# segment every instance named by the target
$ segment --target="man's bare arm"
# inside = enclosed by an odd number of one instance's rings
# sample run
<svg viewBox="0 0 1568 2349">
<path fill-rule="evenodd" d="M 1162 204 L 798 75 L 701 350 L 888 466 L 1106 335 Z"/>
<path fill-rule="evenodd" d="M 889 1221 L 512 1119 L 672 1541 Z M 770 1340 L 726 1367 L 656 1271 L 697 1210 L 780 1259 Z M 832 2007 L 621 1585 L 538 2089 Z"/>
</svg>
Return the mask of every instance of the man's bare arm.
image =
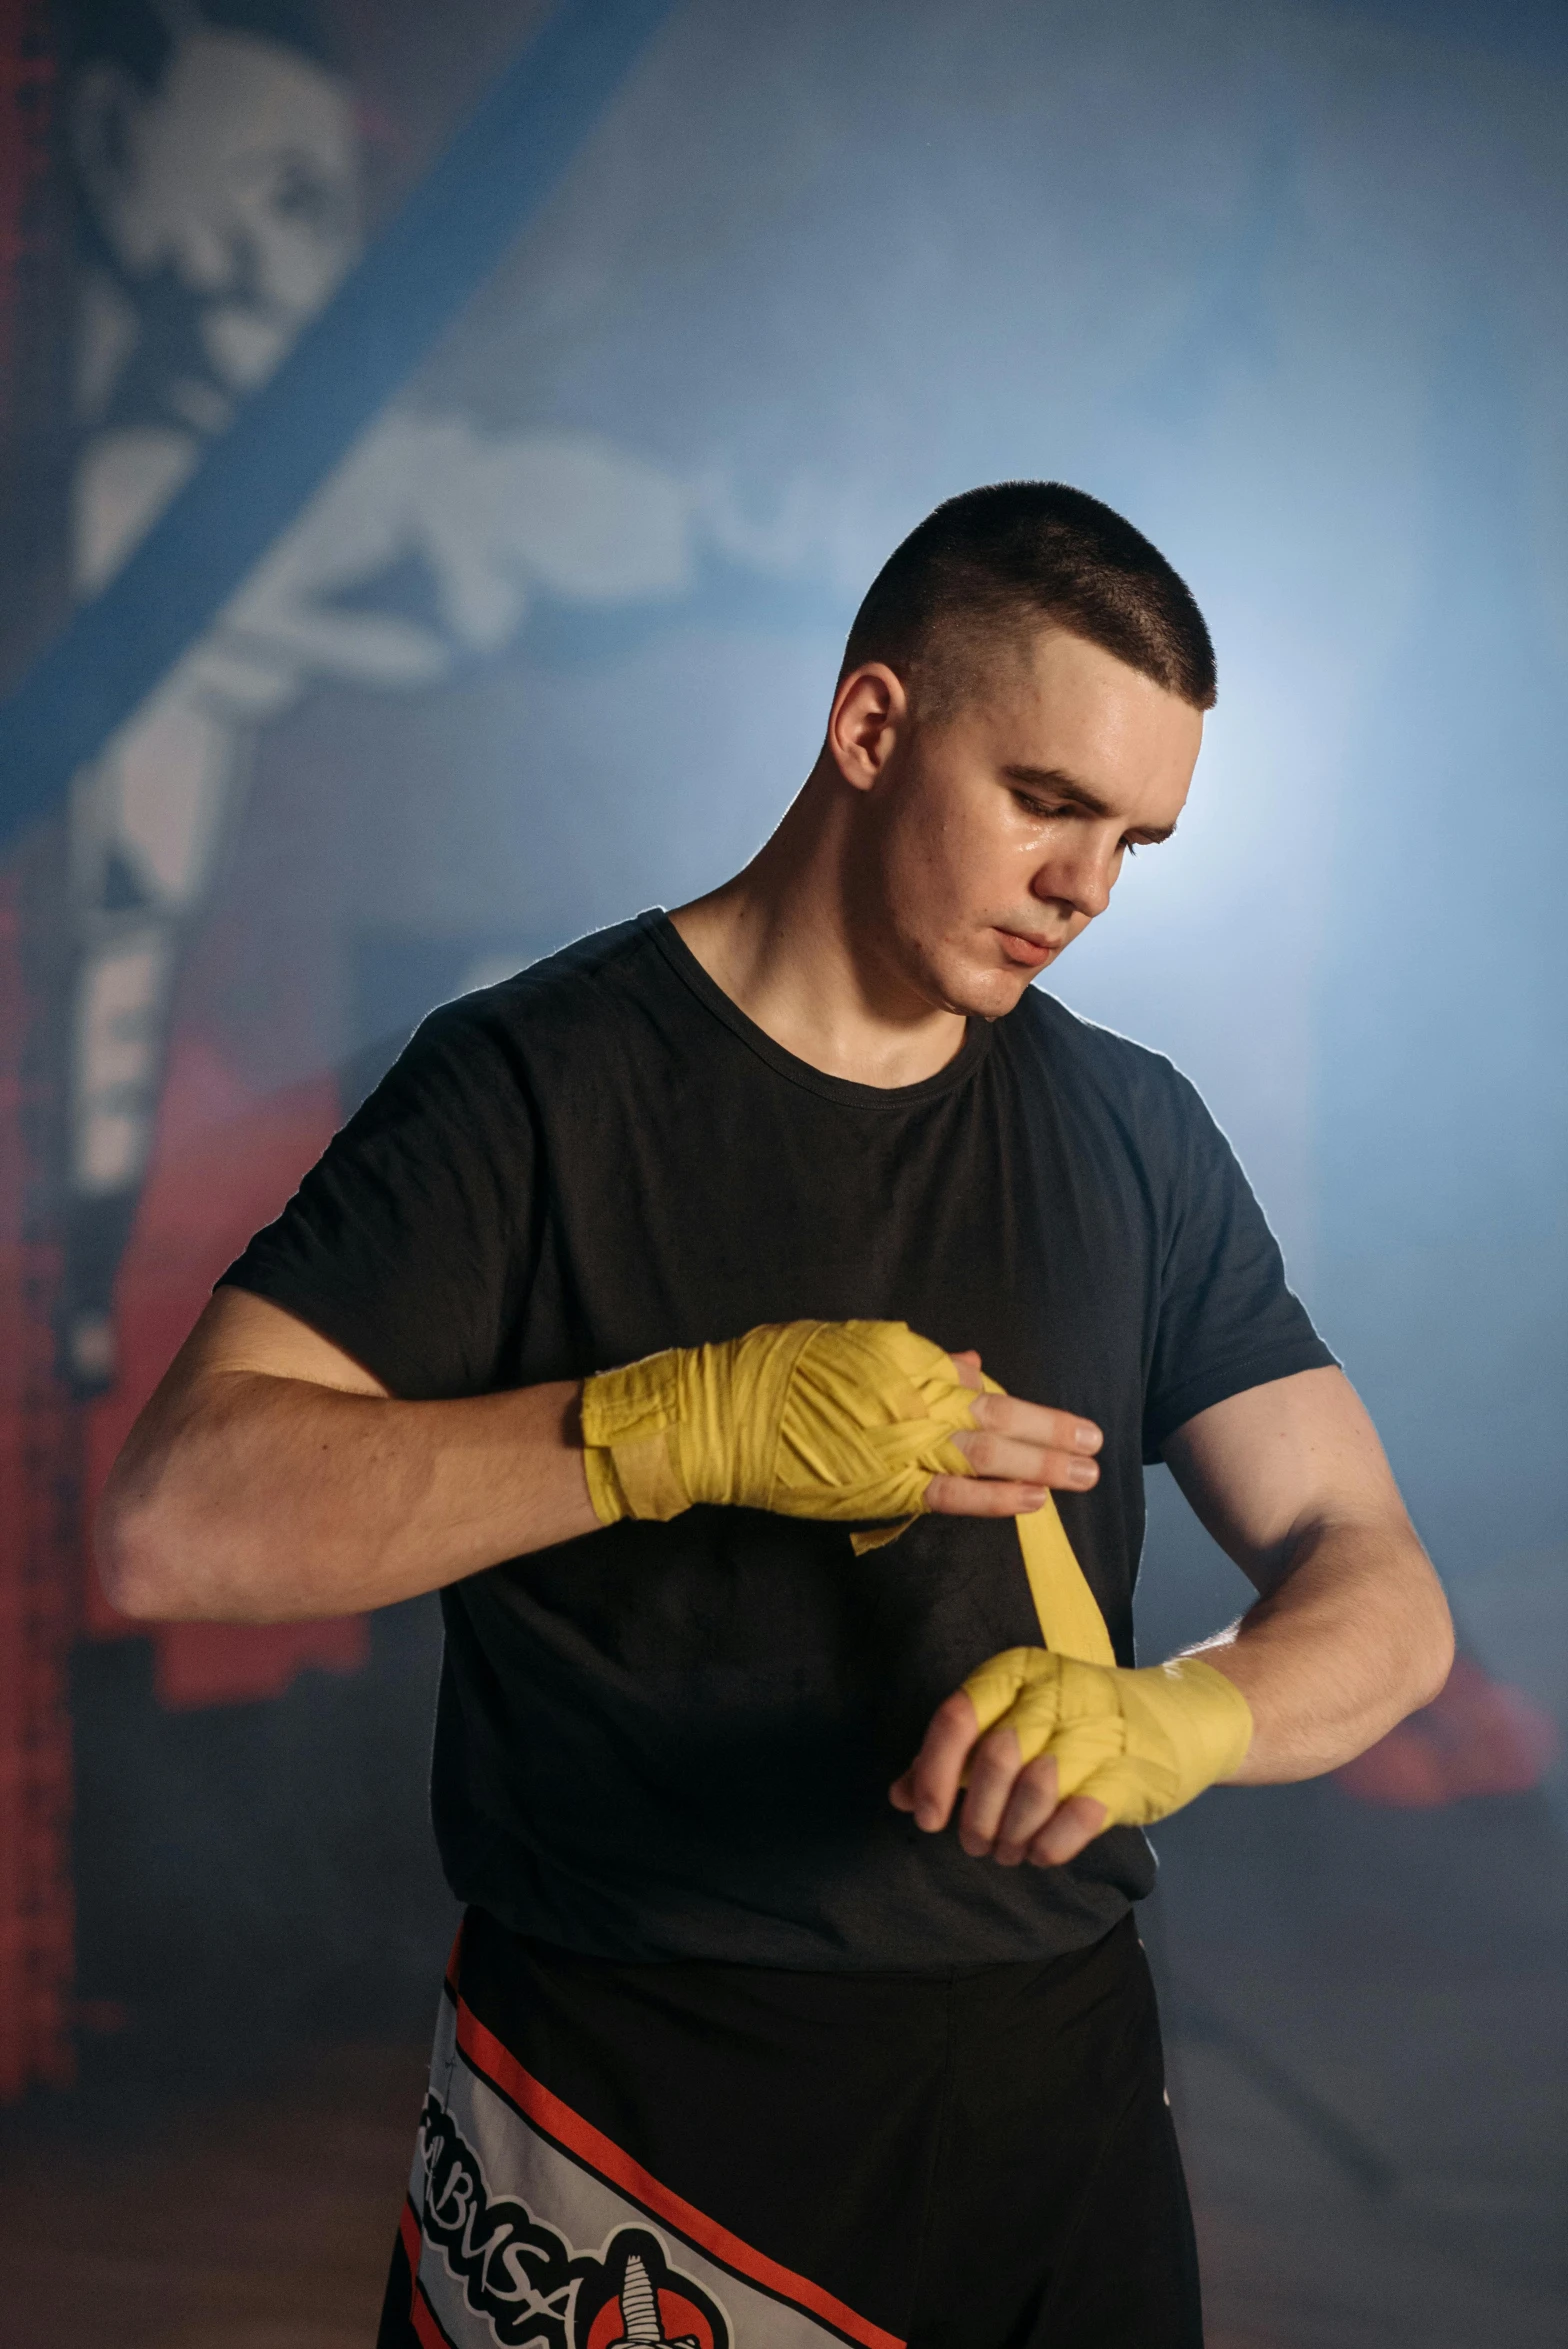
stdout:
<svg viewBox="0 0 1568 2349">
<path fill-rule="evenodd" d="M 1164 1449 L 1172 1471 L 1199 1520 L 1263 1595 L 1240 1623 L 1195 1650 L 1242 1688 L 1254 1716 L 1254 1736 L 1236 1783 L 1271 1783 L 1311 1777 L 1351 1759 L 1440 1691 L 1453 1661 L 1453 1629 L 1440 1584 L 1409 1519 L 1371 1420 L 1344 1374 L 1325 1367 L 1249 1390 L 1200 1414 L 1177 1432 Z"/>
<path fill-rule="evenodd" d="M 1235 1782 L 1278 1782 L 1310 1777 L 1350 1759 L 1441 1689 L 1453 1659 L 1453 1632 L 1441 1587 L 1409 1520 L 1371 1421 L 1344 1375 L 1326 1367 L 1250 1389 L 1194 1417 L 1166 1445 L 1166 1458 L 1197 1516 L 1262 1594 L 1242 1621 L 1194 1650 L 1242 1689 L 1253 1715 L 1254 1735 Z M 893 1800 L 929 1831 L 946 1826 L 969 1768 L 958 1831 L 965 1850 L 1006 1863 L 1058 1864 L 1076 1855 L 1105 1826 L 1104 1806 L 1081 1797 L 1058 1803 L 1055 1764 L 1048 1754 L 1023 1767 L 1010 1729 L 981 1740 L 970 1699 L 960 1691 L 939 1707 L 917 1760 L 893 1789 Z"/>
<path fill-rule="evenodd" d="M 408 1597 L 598 1528 L 584 1474 L 579 1425 L 580 1384 L 571 1380 L 470 1399 L 413 1403 L 396 1400 L 359 1364 L 291 1315 L 244 1291 L 225 1289 L 217 1292 L 132 1432 L 109 1480 L 96 1531 L 100 1574 L 112 1604 L 134 1618 L 275 1621 L 356 1612 Z M 1047 1488 L 1082 1489 L 1095 1481 L 1099 1431 L 1074 1416 L 1002 1397 L 977 1398 L 978 1432 L 960 1439 L 976 1474 L 933 1478 L 927 1505 L 943 1512 L 992 1517 L 1038 1508 Z"/>
<path fill-rule="evenodd" d="M 274 1621 L 357 1612 L 429 1591 L 501 1561 L 596 1529 L 575 1430 L 579 1386 L 570 1380 L 456 1402 L 398 1402 L 360 1365 L 291 1315 L 243 1290 L 218 1290 L 134 1428 L 110 1476 L 97 1526 L 98 1570 L 115 1607 L 136 1618 Z"/>
</svg>

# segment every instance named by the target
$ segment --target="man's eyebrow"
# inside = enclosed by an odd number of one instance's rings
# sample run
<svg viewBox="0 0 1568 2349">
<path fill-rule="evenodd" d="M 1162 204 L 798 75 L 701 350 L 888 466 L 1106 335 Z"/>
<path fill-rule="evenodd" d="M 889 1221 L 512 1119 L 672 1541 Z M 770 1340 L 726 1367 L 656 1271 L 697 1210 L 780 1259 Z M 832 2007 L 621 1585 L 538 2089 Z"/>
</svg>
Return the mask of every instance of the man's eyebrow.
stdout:
<svg viewBox="0 0 1568 2349">
<path fill-rule="evenodd" d="M 1114 812 L 1102 798 L 1088 787 L 1061 770 L 1046 769 L 1025 764 L 1008 764 L 1001 769 L 1004 777 L 1027 788 L 1045 790 L 1080 805 L 1089 813 L 1102 818 L 1113 818 Z M 1173 836 L 1176 826 L 1148 827 L 1135 825 L 1128 828 L 1140 842 L 1152 845 L 1161 843 Z"/>
</svg>

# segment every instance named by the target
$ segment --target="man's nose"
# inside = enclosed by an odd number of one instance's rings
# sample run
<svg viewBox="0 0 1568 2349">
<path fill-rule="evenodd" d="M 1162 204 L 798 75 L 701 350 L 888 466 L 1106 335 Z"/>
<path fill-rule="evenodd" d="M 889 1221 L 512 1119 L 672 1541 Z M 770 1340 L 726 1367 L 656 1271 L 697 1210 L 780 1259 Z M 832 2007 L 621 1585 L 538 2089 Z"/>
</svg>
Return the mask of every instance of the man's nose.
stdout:
<svg viewBox="0 0 1568 2349">
<path fill-rule="evenodd" d="M 1116 874 L 1116 851 L 1114 842 L 1103 843 L 1082 838 L 1070 849 L 1062 848 L 1036 873 L 1031 892 L 1042 902 L 1057 902 L 1090 919 L 1106 910 Z"/>
</svg>

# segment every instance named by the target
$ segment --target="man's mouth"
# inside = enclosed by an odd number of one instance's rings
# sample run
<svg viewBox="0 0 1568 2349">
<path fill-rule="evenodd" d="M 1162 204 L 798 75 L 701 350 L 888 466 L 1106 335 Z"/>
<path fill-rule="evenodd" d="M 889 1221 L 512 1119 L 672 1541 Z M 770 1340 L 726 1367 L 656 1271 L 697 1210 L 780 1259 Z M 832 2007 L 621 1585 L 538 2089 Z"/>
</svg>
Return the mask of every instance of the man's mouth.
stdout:
<svg viewBox="0 0 1568 2349">
<path fill-rule="evenodd" d="M 992 925 L 1008 959 L 1017 966 L 1037 970 L 1043 968 L 1060 952 L 1062 943 L 1011 930 L 998 925 Z"/>
</svg>

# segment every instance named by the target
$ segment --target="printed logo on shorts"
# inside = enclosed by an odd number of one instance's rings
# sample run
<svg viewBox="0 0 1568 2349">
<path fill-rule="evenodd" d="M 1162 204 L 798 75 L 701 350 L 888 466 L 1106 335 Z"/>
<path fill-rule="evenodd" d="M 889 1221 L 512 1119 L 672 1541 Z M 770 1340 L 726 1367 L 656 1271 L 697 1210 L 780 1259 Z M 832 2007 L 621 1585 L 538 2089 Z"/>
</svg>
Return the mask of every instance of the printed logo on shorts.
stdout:
<svg viewBox="0 0 1568 2349">
<path fill-rule="evenodd" d="M 598 2273 L 579 2282 L 575 2316 L 575 2349 L 729 2349 L 730 2331 L 716 2303 L 694 2280 L 668 2267 L 660 2240 L 646 2229 L 623 2228 L 610 2241 L 603 2260 L 591 2263 Z"/>
<path fill-rule="evenodd" d="M 516 2198 L 489 2196 L 480 2162 L 442 2106 L 430 2097 L 423 2115 L 425 2185 L 422 2232 L 441 2251 L 473 2312 L 487 2319 L 504 2349 L 731 2349 L 731 2330 L 721 2306 L 695 2279 L 670 2266 L 660 2237 L 645 2227 L 618 2227 L 598 2255 L 574 2251 L 561 2234 Z"/>
</svg>

